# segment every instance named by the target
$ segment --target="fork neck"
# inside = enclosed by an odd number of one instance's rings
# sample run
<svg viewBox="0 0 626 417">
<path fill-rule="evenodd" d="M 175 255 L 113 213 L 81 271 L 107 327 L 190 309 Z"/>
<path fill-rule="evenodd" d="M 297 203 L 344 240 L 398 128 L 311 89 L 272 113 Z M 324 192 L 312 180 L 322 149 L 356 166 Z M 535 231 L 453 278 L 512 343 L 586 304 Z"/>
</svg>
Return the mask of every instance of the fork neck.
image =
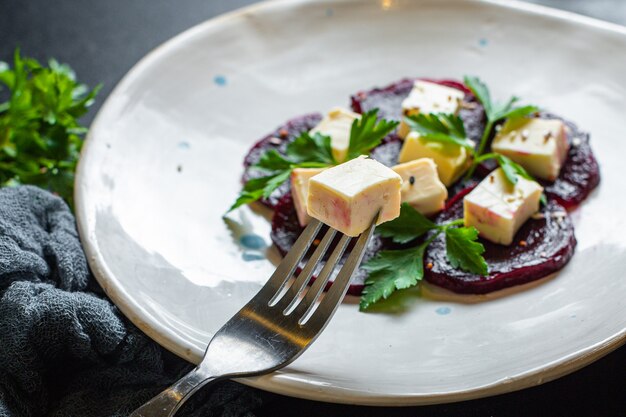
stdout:
<svg viewBox="0 0 626 417">
<path fill-rule="evenodd" d="M 133 412 L 130 417 L 172 417 L 192 395 L 198 390 L 204 386 L 217 380 L 218 377 L 210 374 L 206 368 L 198 367 L 191 371 L 174 384 L 155 397 L 138 409 Z"/>
</svg>

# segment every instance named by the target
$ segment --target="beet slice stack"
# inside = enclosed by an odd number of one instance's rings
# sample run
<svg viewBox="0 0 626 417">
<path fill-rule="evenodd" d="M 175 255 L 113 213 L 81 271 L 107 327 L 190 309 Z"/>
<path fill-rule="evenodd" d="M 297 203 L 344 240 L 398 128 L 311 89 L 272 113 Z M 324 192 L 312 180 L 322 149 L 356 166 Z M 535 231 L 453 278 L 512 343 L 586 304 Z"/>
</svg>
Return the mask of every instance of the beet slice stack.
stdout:
<svg viewBox="0 0 626 417">
<path fill-rule="evenodd" d="M 571 150 L 558 178 L 554 183 L 543 183 L 549 202 L 538 217 L 530 220 L 517 232 L 514 245 L 504 246 L 481 240 L 486 249 L 484 256 L 489 266 L 489 276 L 481 277 L 451 267 L 445 255 L 445 238 L 440 236 L 432 242 L 425 254 L 425 280 L 458 293 L 485 293 L 539 279 L 562 268 L 572 256 L 576 245 L 574 229 L 566 210 L 570 210 L 582 202 L 600 182 L 599 167 L 589 144 L 589 135 L 579 130 L 575 124 L 565 120 Z M 261 203 L 275 210 L 272 222 L 271 239 L 282 254 L 287 253 L 303 230 L 298 222 L 288 181 Z M 283 154 L 288 143 L 292 142 L 301 132 L 311 130 L 323 117 L 317 112 L 290 120 L 257 142 L 245 157 L 243 182 L 261 175 L 249 167 L 257 162 L 263 153 L 272 148 Z M 380 117 L 398 120 L 401 116 L 401 103 L 411 90 L 415 79 L 406 78 L 388 86 L 359 92 L 351 97 L 352 110 L 361 113 L 378 107 Z M 463 84 L 453 80 L 426 80 L 462 90 L 466 93 L 460 115 L 464 122 L 469 138 L 478 143 L 485 125 L 484 108 Z M 462 197 L 495 166 L 483 165 L 472 180 L 449 187 L 451 198 L 445 210 L 436 217 L 436 222 L 444 222 L 462 217 Z M 396 165 L 402 144 L 402 139 L 392 132 L 371 153 L 371 157 L 388 166 Z M 388 240 L 375 236 L 366 251 L 364 261 L 376 255 L 380 250 L 399 248 Z M 368 273 L 360 268 L 353 278 L 348 293 L 359 296 Z M 552 118 L 561 118 L 553 114 L 543 113 L 539 117 Z M 322 264 L 314 274 L 321 270 Z"/>
</svg>

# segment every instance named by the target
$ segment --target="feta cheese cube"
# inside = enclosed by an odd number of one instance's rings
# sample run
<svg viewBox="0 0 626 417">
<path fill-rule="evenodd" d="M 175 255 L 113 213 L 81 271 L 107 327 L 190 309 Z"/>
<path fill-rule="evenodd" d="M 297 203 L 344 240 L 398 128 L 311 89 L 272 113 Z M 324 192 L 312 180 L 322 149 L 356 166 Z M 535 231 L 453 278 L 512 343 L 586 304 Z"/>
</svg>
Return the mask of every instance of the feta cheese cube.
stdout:
<svg viewBox="0 0 626 417">
<path fill-rule="evenodd" d="M 317 132 L 331 137 L 331 146 L 334 158 L 339 163 L 343 162 L 346 158 L 348 150 L 350 137 L 351 127 L 355 119 L 360 119 L 360 115 L 340 107 L 337 107 L 330 110 L 326 116 L 308 133 L 313 134 Z"/>
<path fill-rule="evenodd" d="M 538 178 L 554 181 L 558 176 L 561 168 L 567 157 L 569 147 L 564 123 L 559 120 L 551 120 L 535 118 L 520 118 L 507 120 L 500 131 L 493 140 L 492 147 L 493 151 L 506 156 L 521 165 L 532 175 Z"/>
<path fill-rule="evenodd" d="M 310 178 L 318 174 L 328 168 L 294 168 L 290 176 L 291 188 L 291 192 L 300 226 L 305 226 L 310 222 L 310 217 L 307 212 L 307 203 L 309 184 Z"/>
<path fill-rule="evenodd" d="M 413 115 L 420 113 L 436 113 L 457 114 L 465 94 L 460 90 L 430 82 L 418 80 L 414 84 L 413 88 L 409 94 L 402 102 L 402 111 L 404 116 Z M 403 138 L 409 133 L 409 126 L 402 120 L 397 133 Z"/>
<path fill-rule="evenodd" d="M 518 175 L 518 182 L 514 186 L 508 182 L 502 169 L 498 168 L 488 175 L 477 187 L 464 197 L 464 226 L 474 226 L 479 232 L 481 237 L 498 244 L 509 245 L 513 242 L 514 236 L 521 226 L 539 209 L 540 199 L 543 189 L 537 182 L 528 180 Z"/>
<path fill-rule="evenodd" d="M 438 174 L 440 179 L 444 185 L 448 186 L 454 183 L 469 167 L 471 163 L 470 156 L 465 148 L 456 145 L 424 140 L 417 132 L 411 132 L 405 140 L 399 156 L 399 162 L 402 163 L 421 158 L 429 158 L 433 160 L 437 167 Z"/>
<path fill-rule="evenodd" d="M 357 236 L 367 229 L 378 212 L 377 224 L 392 220 L 400 215 L 402 178 L 391 169 L 376 161 L 362 156 L 326 170 L 312 177 L 309 181 L 309 190 L 307 204 L 308 214 L 345 234 L 349 236 Z"/>
<path fill-rule="evenodd" d="M 401 198 L 403 203 L 407 202 L 419 212 L 427 216 L 434 214 L 443 209 L 448 193 L 446 188 L 439 178 L 437 172 L 437 167 L 433 160 L 429 158 L 422 158 L 391 167 L 393 170 L 401 176 L 403 181 L 401 191 Z"/>
</svg>

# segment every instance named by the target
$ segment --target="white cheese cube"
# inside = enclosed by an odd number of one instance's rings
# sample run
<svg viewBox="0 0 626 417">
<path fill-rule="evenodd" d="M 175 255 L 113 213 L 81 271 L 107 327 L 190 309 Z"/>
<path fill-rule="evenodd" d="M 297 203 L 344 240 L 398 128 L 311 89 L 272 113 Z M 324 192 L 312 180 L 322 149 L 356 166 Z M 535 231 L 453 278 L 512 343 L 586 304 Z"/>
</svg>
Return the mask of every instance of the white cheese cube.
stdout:
<svg viewBox="0 0 626 417">
<path fill-rule="evenodd" d="M 528 180 L 518 176 L 517 184 L 513 185 L 508 182 L 502 169 L 498 168 L 491 173 L 474 189 L 464 197 L 464 220 L 465 226 L 473 226 L 479 231 L 480 236 L 495 243 L 509 246 L 513 241 L 515 234 L 524 223 L 539 209 L 540 199 L 543 189 L 537 182 Z"/>
<path fill-rule="evenodd" d="M 401 191 L 401 198 L 403 203 L 407 202 L 419 212 L 427 216 L 434 214 L 443 209 L 448 193 L 446 188 L 439 178 L 437 172 L 437 167 L 433 160 L 429 158 L 422 158 L 391 167 L 393 170 L 401 176 L 403 181 Z"/>
<path fill-rule="evenodd" d="M 404 116 L 420 114 L 437 113 L 456 114 L 460 108 L 463 99 L 465 94 L 460 90 L 430 82 L 418 80 L 414 84 L 413 88 L 409 94 L 402 102 L 402 112 Z M 397 133 L 403 138 L 409 133 L 409 126 L 402 120 Z"/>
<path fill-rule="evenodd" d="M 307 212 L 307 203 L 309 184 L 310 178 L 318 174 L 328 168 L 294 168 L 290 176 L 291 188 L 291 192 L 300 225 L 304 227 L 309 223 L 310 217 Z"/>
<path fill-rule="evenodd" d="M 326 116 L 308 133 L 313 134 L 317 132 L 331 137 L 331 146 L 334 158 L 339 163 L 343 162 L 346 158 L 348 150 L 350 137 L 351 127 L 355 119 L 360 119 L 360 115 L 343 108 L 337 107 L 330 110 Z"/>
<path fill-rule="evenodd" d="M 392 220 L 400 215 L 402 178 L 391 169 L 376 161 L 362 156 L 326 170 L 312 177 L 309 181 L 309 191 L 307 203 L 308 214 L 345 234 L 349 236 L 357 236 L 367 229 L 378 213 L 377 224 Z"/>
<path fill-rule="evenodd" d="M 558 176 L 561 168 L 567 157 L 569 147 L 564 123 L 559 120 L 551 120 L 535 118 L 520 118 L 507 120 L 500 131 L 493 140 L 492 147 L 493 151 L 506 156 L 521 165 L 532 175 L 538 178 L 554 181 Z"/>
<path fill-rule="evenodd" d="M 448 186 L 454 183 L 469 167 L 471 163 L 470 156 L 465 148 L 456 145 L 424 140 L 417 132 L 411 132 L 405 140 L 399 156 L 399 162 L 403 163 L 422 158 L 429 158 L 433 160 L 437 167 L 438 174 L 440 179 L 444 185 Z"/>
</svg>

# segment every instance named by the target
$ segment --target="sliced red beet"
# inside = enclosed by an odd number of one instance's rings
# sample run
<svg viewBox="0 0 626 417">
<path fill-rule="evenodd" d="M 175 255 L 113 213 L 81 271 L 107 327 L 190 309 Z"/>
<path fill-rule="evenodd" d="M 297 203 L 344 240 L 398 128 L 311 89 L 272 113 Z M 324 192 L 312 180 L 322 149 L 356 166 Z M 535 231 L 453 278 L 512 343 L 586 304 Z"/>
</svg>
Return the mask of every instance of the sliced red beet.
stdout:
<svg viewBox="0 0 626 417">
<path fill-rule="evenodd" d="M 272 222 L 272 230 L 270 235 L 273 242 L 281 254 L 285 255 L 293 245 L 301 233 L 303 229 L 299 224 L 291 195 L 291 193 L 286 193 L 280 200 L 276 206 Z M 352 278 L 348 291 L 349 294 L 360 295 L 364 287 L 364 282 L 367 277 L 367 272 L 359 268 Z M 367 246 L 363 260 L 365 262 L 381 250 L 388 246 L 389 242 L 375 235 Z M 321 270 L 324 263 L 322 261 L 314 272 L 314 278 Z M 307 253 L 299 268 L 303 267 L 311 253 Z M 336 271 L 342 266 L 347 256 L 343 256 Z M 324 227 L 321 232 L 319 239 L 327 229 Z M 334 276 L 332 276 L 327 287 L 334 281 Z M 332 252 L 332 247 L 328 250 L 328 254 Z M 351 247 L 349 247 L 347 252 L 349 253 Z"/>
<path fill-rule="evenodd" d="M 528 220 L 517 233 L 513 245 L 507 246 L 495 244 L 480 238 L 485 248 L 484 256 L 489 268 L 489 275 L 484 277 L 452 267 L 446 258 L 445 238 L 442 234 L 430 244 L 425 255 L 425 279 L 431 283 L 458 293 L 483 294 L 539 279 L 559 270 L 572 258 L 576 244 L 573 225 L 564 207 L 553 200 L 541 211 L 544 218 L 532 219 Z M 447 207 L 436 219 L 437 224 L 461 218 L 463 214 L 463 198 L 472 188 L 463 191 L 451 199 Z"/>
<path fill-rule="evenodd" d="M 407 97 L 413 86 L 415 78 L 406 78 L 382 88 L 376 88 L 369 90 L 358 92 L 351 97 L 351 105 L 353 110 L 358 113 L 362 113 L 377 108 L 379 109 L 379 116 L 387 119 L 400 120 L 402 113 L 401 105 L 403 100 Z M 435 83 L 463 91 L 465 95 L 462 108 L 459 114 L 464 123 L 468 137 L 473 140 L 478 144 L 485 126 L 485 115 L 483 106 L 479 103 L 475 97 L 465 85 L 458 81 L 445 79 L 439 80 L 423 78 L 418 79 Z"/>
<path fill-rule="evenodd" d="M 393 133 L 383 139 L 382 143 L 370 152 L 370 157 L 387 166 L 391 167 L 398 164 L 398 159 L 403 142 L 403 140 L 397 135 Z"/>
<path fill-rule="evenodd" d="M 296 139 L 302 132 L 310 130 L 318 124 L 322 117 L 320 113 L 312 113 L 292 119 L 255 143 L 246 156 L 244 160 L 244 172 L 241 179 L 243 183 L 251 179 L 265 175 L 257 170 L 251 168 L 252 165 L 258 162 L 261 156 L 266 152 L 272 149 L 276 150 L 283 155 L 288 144 Z M 269 198 L 260 200 L 262 203 L 270 208 L 274 209 L 280 198 L 290 191 L 290 183 L 287 181 L 273 192 Z"/>
<path fill-rule="evenodd" d="M 600 172 L 598 163 L 594 155 L 589 142 L 590 137 L 588 133 L 582 131 L 573 123 L 555 115 L 542 112 L 541 116 L 550 119 L 558 119 L 563 120 L 568 129 L 568 140 L 570 147 L 567 159 L 561 170 L 559 177 L 552 183 L 542 182 L 548 197 L 557 201 L 567 209 L 570 210 L 574 208 L 582 202 L 600 182 Z"/>
</svg>

